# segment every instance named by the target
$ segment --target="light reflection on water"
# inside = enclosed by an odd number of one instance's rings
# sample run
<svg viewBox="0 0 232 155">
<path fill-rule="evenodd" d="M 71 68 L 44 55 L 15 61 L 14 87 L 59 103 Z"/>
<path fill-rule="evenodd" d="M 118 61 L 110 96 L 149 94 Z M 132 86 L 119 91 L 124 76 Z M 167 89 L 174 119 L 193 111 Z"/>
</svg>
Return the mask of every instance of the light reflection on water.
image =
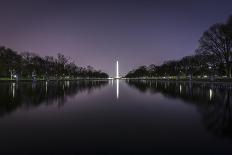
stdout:
<svg viewBox="0 0 232 155">
<path fill-rule="evenodd" d="M 213 95 L 213 90 L 211 88 L 209 91 L 209 95 L 210 101 L 212 99 Z"/>
<path fill-rule="evenodd" d="M 119 98 L 119 79 L 116 79 L 116 94 L 118 100 Z"/>
<path fill-rule="evenodd" d="M 11 90 L 12 88 L 12 97 L 15 98 L 15 85 L 16 85 L 13 81 L 12 86 Z"/>
</svg>

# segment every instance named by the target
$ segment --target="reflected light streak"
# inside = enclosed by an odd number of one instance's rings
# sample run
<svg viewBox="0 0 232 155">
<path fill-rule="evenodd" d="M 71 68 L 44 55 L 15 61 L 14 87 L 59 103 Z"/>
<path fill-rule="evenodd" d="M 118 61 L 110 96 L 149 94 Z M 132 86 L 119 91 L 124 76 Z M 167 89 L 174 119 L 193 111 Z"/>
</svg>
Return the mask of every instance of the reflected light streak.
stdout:
<svg viewBox="0 0 232 155">
<path fill-rule="evenodd" d="M 66 88 L 67 86 L 69 89 L 70 85 L 69 81 L 65 81 L 64 83 Z"/>
<path fill-rule="evenodd" d="M 47 93 L 47 88 L 48 82 L 46 80 L 46 95 Z"/>
<path fill-rule="evenodd" d="M 15 96 L 15 83 L 12 83 L 12 93 L 14 99 Z"/>
<path fill-rule="evenodd" d="M 119 97 L 119 80 L 117 78 L 116 83 L 116 90 L 117 100 Z"/>
<path fill-rule="evenodd" d="M 209 93 L 210 101 L 212 99 L 213 93 L 212 88 L 211 90 L 210 88 Z"/>
</svg>

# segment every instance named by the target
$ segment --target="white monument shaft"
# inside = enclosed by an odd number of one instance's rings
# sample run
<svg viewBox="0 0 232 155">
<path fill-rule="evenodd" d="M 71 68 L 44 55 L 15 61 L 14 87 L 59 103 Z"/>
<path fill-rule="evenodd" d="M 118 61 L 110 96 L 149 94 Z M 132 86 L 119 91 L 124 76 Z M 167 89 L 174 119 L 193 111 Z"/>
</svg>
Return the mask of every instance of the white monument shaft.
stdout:
<svg viewBox="0 0 232 155">
<path fill-rule="evenodd" d="M 117 100 L 119 97 L 119 78 L 120 80 L 119 71 L 119 64 L 117 60 L 116 63 L 116 90 Z"/>
<path fill-rule="evenodd" d="M 117 60 L 116 65 L 116 78 L 119 78 L 119 65 Z"/>
</svg>

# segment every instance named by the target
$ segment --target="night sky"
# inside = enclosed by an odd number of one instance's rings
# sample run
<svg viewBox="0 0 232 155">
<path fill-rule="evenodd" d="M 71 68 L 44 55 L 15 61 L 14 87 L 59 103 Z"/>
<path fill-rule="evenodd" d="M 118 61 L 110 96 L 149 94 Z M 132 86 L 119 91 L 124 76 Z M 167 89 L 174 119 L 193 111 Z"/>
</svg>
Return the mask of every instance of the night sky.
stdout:
<svg viewBox="0 0 232 155">
<path fill-rule="evenodd" d="M 55 56 L 57 53 L 61 53 L 75 60 L 76 64 L 83 66 L 91 65 L 108 73 L 112 76 L 115 76 L 115 63 L 117 59 L 119 62 L 121 75 L 134 68 L 140 65 L 161 64 L 164 60 L 180 58 L 184 56 L 193 54 L 198 45 L 198 41 L 204 31 L 211 25 L 218 22 L 225 22 L 232 13 L 232 0 L 188 0 L 145 0 L 135 1 L 117 0 L 113 1 L 109 0 L 104 1 L 100 0 L 82 0 L 84 1 L 72 0 L 0 0 L 0 44 L 11 48 L 20 52 L 27 51 L 36 53 L 42 56 L 47 55 Z"/>
</svg>

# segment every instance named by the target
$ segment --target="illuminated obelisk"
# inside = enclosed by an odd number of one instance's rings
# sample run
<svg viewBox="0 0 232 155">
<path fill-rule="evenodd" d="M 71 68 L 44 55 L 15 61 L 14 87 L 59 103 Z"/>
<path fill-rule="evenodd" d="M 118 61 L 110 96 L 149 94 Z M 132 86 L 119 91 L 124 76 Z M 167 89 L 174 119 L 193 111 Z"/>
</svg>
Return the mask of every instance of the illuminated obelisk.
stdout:
<svg viewBox="0 0 232 155">
<path fill-rule="evenodd" d="M 116 63 L 116 78 L 115 76 L 116 82 L 116 94 L 117 92 L 116 96 L 117 94 L 117 99 L 119 99 L 119 78 L 120 80 L 119 73 L 119 64 L 117 60 Z"/>
<path fill-rule="evenodd" d="M 119 79 L 119 64 L 117 60 L 116 63 L 116 79 Z"/>
</svg>

